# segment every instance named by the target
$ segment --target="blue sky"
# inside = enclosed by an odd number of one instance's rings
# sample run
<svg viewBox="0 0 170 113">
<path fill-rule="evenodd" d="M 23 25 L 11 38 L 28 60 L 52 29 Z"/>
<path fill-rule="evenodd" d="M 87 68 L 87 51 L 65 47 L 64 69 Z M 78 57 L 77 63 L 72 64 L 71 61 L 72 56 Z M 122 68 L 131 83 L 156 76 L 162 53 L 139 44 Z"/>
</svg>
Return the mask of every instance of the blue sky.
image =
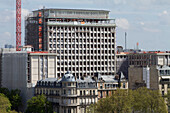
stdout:
<svg viewBox="0 0 170 113">
<path fill-rule="evenodd" d="M 44 6 L 47 8 L 65 8 L 88 9 L 102 9 L 111 11 L 110 14 L 110 18 L 115 18 L 116 20 L 117 27 L 116 31 L 116 35 L 117 45 L 121 45 L 124 46 L 124 36 L 127 31 L 127 48 L 135 48 L 138 41 L 139 43 L 139 48 L 146 50 L 170 50 L 170 0 L 22 0 L 22 44 L 24 44 L 24 17 L 28 14 L 33 10 L 42 8 Z M 15 0 L 0 0 L 0 39 L 1 37 L 0 43 L 0 47 L 4 47 L 4 44 L 10 44 L 15 45 L 15 23 L 16 19 L 15 14 Z"/>
</svg>

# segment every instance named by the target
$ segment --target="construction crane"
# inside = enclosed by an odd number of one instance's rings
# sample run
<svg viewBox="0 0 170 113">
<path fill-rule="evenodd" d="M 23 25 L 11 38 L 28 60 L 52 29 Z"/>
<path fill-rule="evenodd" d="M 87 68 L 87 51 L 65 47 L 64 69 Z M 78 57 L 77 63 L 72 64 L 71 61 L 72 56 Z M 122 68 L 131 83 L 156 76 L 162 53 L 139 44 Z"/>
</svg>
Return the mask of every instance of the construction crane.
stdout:
<svg viewBox="0 0 170 113">
<path fill-rule="evenodd" d="M 21 46 L 21 0 L 16 0 L 16 51 L 21 51 L 21 48 L 18 47 Z"/>
</svg>

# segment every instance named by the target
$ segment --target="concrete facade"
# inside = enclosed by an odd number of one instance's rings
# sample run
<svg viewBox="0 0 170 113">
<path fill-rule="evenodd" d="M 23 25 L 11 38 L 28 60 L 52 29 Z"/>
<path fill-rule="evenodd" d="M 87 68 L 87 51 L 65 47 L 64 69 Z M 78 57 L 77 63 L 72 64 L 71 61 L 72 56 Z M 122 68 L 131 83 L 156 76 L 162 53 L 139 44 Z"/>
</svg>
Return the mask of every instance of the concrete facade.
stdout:
<svg viewBox="0 0 170 113">
<path fill-rule="evenodd" d="M 1 63 L 1 77 L 0 75 L 1 83 L 1 87 L 5 87 L 9 89 L 9 90 L 14 89 L 19 89 L 21 90 L 21 94 L 23 103 L 23 108 L 27 107 L 26 106 L 26 101 L 32 97 L 34 92 L 34 90 L 31 86 L 27 81 L 27 74 L 28 70 L 27 65 L 27 60 L 28 56 L 27 52 L 2 52 Z"/>
<path fill-rule="evenodd" d="M 115 27 L 116 29 L 115 20 L 113 19 L 109 19 L 109 11 L 101 10 L 95 10 L 61 9 L 42 9 L 33 11 L 32 15 L 28 16 L 25 21 L 26 21 L 26 27 L 25 25 L 26 30 L 25 39 L 26 45 L 32 45 L 36 51 L 46 51 L 50 53 L 56 53 L 56 62 L 57 72 L 62 72 L 57 75 L 62 76 L 61 74 L 70 71 L 74 75 L 78 77 L 90 75 L 94 75 L 94 73 L 99 72 L 104 75 L 108 74 L 113 75 L 116 71 L 116 63 L 115 59 L 116 55 L 115 49 L 116 41 Z"/>
<path fill-rule="evenodd" d="M 149 83 L 148 82 L 148 87 L 149 89 L 158 90 L 159 88 L 159 80 L 158 69 L 157 71 L 156 66 L 147 67 L 149 68 L 148 75 L 149 73 L 149 79 L 145 80 L 147 79 L 144 79 L 144 78 L 146 71 L 142 71 L 144 70 L 144 67 L 138 67 L 130 66 L 128 70 L 129 74 L 129 78 L 128 81 L 129 85 L 129 89 L 136 89 L 140 87 L 147 87 L 147 80 Z"/>
<path fill-rule="evenodd" d="M 128 58 L 129 64 L 130 66 L 128 70 L 129 72 L 129 80 L 128 78 L 129 84 L 129 88 L 131 89 L 135 89 L 139 87 L 146 86 L 146 88 L 148 83 L 148 89 L 156 89 L 161 91 L 159 92 L 163 95 L 167 94 L 167 91 L 170 90 L 170 53 L 168 52 L 141 52 L 143 53 L 129 54 L 128 53 Z M 148 68 L 148 74 L 146 74 L 147 72 L 143 70 L 147 68 Z M 148 79 L 147 77 L 148 75 Z"/>
<path fill-rule="evenodd" d="M 128 55 L 126 54 L 129 54 L 124 52 L 120 52 L 116 54 L 116 73 L 120 75 L 121 73 L 122 72 L 126 78 L 127 80 L 128 76 L 128 66 L 129 68 L 128 61 Z"/>
</svg>

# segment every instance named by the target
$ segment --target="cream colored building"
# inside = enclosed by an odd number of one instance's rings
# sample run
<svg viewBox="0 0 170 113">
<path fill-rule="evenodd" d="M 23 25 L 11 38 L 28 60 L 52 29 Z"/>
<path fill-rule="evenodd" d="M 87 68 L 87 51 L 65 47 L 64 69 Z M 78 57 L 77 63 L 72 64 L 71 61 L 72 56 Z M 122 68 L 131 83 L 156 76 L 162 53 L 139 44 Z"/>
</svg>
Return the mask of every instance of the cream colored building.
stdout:
<svg viewBox="0 0 170 113">
<path fill-rule="evenodd" d="M 90 76 L 82 78 L 83 79 L 76 79 L 72 74 L 68 73 L 61 78 L 47 78 L 43 80 L 39 80 L 35 88 L 35 95 L 39 95 L 42 94 L 46 95 L 47 99 L 53 103 L 54 111 L 54 112 L 61 113 L 86 113 L 86 110 L 89 105 L 97 102 L 98 101 L 97 94 L 97 85 L 96 83 Z"/>
<path fill-rule="evenodd" d="M 114 76 L 112 75 L 101 75 L 99 74 L 97 79 L 98 95 L 98 99 L 105 98 L 108 96 L 111 96 L 114 92 L 115 91 L 120 88 L 121 89 L 128 89 L 128 82 L 124 75 L 123 74 L 122 72 L 119 77 L 119 75 Z"/>
</svg>

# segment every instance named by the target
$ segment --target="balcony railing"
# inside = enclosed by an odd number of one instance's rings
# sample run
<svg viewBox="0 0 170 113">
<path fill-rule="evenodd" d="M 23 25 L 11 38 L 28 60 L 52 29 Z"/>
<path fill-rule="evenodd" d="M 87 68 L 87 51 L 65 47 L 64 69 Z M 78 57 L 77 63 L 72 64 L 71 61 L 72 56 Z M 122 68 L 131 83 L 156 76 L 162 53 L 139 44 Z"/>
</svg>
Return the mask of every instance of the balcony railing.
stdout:
<svg viewBox="0 0 170 113">
<path fill-rule="evenodd" d="M 115 21 L 103 22 L 97 22 L 99 23 L 93 22 L 85 22 L 82 24 L 82 22 L 73 22 L 75 21 L 71 22 L 62 22 L 54 21 L 50 21 L 52 22 L 47 22 L 48 25 L 54 25 L 58 24 L 63 25 L 68 24 L 66 25 L 97 25 L 101 26 L 99 25 L 104 26 L 108 26 L 109 25 L 114 26 L 115 25 Z"/>
</svg>

